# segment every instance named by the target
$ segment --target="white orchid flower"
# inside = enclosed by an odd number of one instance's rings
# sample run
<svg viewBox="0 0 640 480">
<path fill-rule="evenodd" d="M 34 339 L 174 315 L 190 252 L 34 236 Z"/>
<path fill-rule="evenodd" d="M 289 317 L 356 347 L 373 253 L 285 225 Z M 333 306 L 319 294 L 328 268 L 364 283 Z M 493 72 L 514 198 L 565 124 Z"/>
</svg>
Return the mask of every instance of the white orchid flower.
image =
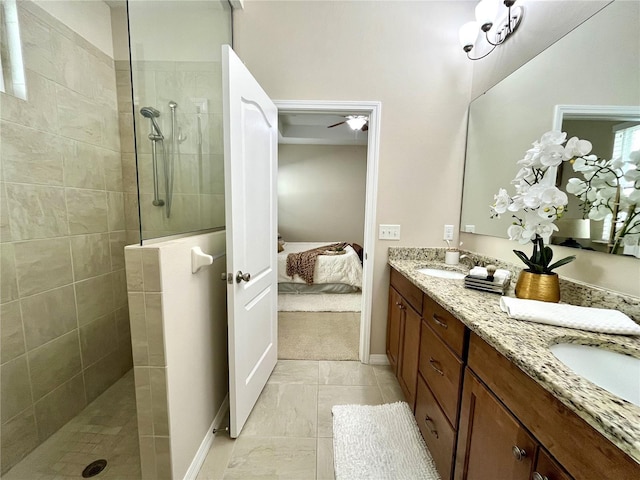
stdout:
<svg viewBox="0 0 640 480">
<path fill-rule="evenodd" d="M 589 219 L 597 221 L 602 220 L 612 212 L 603 204 L 595 205 L 589 210 L 588 217 Z"/>
<path fill-rule="evenodd" d="M 543 150 L 540 155 L 539 161 L 542 165 L 548 167 L 561 165 L 563 158 L 564 148 L 560 145 L 547 145 Z"/>
<path fill-rule="evenodd" d="M 523 229 L 522 226 L 518 225 L 512 225 L 508 227 L 507 233 L 508 235 L 510 240 L 515 241 L 513 240 L 517 240 L 519 241 L 522 236 Z"/>
<path fill-rule="evenodd" d="M 553 130 L 545 133 L 541 136 L 540 144 L 552 144 L 559 145 L 565 142 L 567 134 L 565 132 L 557 131 Z"/>
<path fill-rule="evenodd" d="M 511 202 L 511 199 L 508 194 L 506 190 L 500 187 L 498 194 L 494 195 L 495 202 L 493 206 L 493 210 L 498 214 L 502 214 L 506 212 Z"/>
<path fill-rule="evenodd" d="M 592 143 L 586 140 L 581 140 L 576 137 L 571 137 L 567 142 L 564 148 L 563 157 L 564 160 L 568 160 L 575 157 L 581 157 L 586 155 L 590 153 L 592 149 Z"/>
<path fill-rule="evenodd" d="M 567 192 L 574 195 L 579 196 L 587 190 L 587 186 L 586 182 L 574 177 L 569 179 L 566 188 Z"/>
<path fill-rule="evenodd" d="M 640 150 L 637 150 L 630 153 L 628 163 L 630 163 L 636 166 L 636 167 L 640 166 Z"/>
</svg>

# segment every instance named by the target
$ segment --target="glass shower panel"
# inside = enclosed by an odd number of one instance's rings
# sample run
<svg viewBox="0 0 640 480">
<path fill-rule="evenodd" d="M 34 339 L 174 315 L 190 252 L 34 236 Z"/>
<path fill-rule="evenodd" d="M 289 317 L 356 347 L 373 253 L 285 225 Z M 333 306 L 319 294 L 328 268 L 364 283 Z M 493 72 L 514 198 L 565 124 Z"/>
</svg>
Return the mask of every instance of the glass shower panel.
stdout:
<svg viewBox="0 0 640 480">
<path fill-rule="evenodd" d="M 231 44 L 231 8 L 226 0 L 172 1 L 150 0 L 129 0 L 128 7 L 131 64 L 141 236 L 142 240 L 224 226 L 224 183 L 223 160 L 221 44 Z"/>
</svg>

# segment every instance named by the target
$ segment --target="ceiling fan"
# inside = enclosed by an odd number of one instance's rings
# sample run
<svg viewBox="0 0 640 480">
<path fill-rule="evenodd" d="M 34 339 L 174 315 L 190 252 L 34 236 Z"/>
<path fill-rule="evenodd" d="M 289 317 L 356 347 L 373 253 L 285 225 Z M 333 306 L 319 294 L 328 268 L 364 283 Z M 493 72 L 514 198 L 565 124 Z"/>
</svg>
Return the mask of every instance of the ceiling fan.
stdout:
<svg viewBox="0 0 640 480">
<path fill-rule="evenodd" d="M 329 126 L 326 128 L 332 128 L 346 123 L 352 130 L 359 130 L 364 132 L 368 130 L 368 117 L 363 115 L 346 115 L 344 121 Z"/>
</svg>

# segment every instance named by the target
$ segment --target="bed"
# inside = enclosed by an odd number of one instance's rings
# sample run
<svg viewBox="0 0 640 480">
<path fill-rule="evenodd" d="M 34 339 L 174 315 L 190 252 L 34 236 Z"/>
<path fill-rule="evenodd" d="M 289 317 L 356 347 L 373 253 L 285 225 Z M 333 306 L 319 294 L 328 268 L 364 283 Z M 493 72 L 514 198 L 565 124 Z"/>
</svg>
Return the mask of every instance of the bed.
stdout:
<svg viewBox="0 0 640 480">
<path fill-rule="evenodd" d="M 359 257 L 355 250 L 349 245 L 345 246 L 346 253 L 338 255 L 321 255 L 317 257 L 312 284 L 308 284 L 297 274 L 292 277 L 287 275 L 287 254 L 302 252 L 339 242 L 286 242 L 284 246 L 284 250 L 278 254 L 278 292 L 283 293 L 349 293 L 360 292 L 362 285 L 362 265 Z"/>
</svg>

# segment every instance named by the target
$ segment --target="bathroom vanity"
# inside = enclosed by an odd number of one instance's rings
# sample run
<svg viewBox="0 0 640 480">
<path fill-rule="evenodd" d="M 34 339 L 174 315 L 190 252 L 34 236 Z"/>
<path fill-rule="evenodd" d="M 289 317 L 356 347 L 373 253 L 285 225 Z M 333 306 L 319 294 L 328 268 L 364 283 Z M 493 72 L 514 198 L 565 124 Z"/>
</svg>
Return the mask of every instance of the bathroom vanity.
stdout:
<svg viewBox="0 0 640 480">
<path fill-rule="evenodd" d="M 640 479 L 640 407 L 627 402 L 579 377 L 554 357 L 549 348 L 554 343 L 567 342 L 606 346 L 640 357 L 640 338 L 600 334 L 513 320 L 499 309 L 499 295 L 465 289 L 462 281 L 430 277 L 417 272 L 418 268 L 437 264 L 436 255 L 428 249 L 390 249 L 390 279 L 387 336 L 387 355 L 409 405 L 413 407 L 418 425 L 443 479 L 532 479 L 536 480 L 597 479 Z"/>
</svg>

